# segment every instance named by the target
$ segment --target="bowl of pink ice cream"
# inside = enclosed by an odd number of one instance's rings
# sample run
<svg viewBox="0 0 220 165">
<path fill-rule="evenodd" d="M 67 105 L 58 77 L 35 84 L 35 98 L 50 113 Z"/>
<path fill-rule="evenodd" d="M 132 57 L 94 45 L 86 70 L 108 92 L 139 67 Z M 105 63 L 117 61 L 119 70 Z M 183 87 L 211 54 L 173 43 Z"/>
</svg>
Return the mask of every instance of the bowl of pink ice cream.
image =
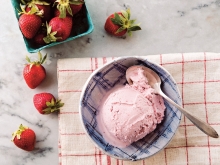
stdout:
<svg viewBox="0 0 220 165">
<path fill-rule="evenodd" d="M 88 136 L 96 146 L 106 154 L 117 159 L 136 161 L 145 159 L 157 153 L 166 147 L 166 146 L 171 140 L 180 123 L 181 117 L 181 112 L 175 107 L 167 102 L 160 96 L 154 93 L 154 89 L 148 84 L 148 80 L 145 75 L 141 67 L 131 72 L 129 76 L 133 83 L 129 84 L 126 79 L 126 72 L 132 65 L 138 65 L 147 67 L 155 71 L 160 77 L 162 82 L 161 87 L 164 93 L 178 104 L 182 105 L 181 97 L 177 85 L 175 81 L 168 71 L 158 64 L 151 62 L 146 58 L 136 57 L 122 57 L 114 60 L 93 72 L 85 84 L 81 94 L 79 110 L 83 127 Z"/>
</svg>

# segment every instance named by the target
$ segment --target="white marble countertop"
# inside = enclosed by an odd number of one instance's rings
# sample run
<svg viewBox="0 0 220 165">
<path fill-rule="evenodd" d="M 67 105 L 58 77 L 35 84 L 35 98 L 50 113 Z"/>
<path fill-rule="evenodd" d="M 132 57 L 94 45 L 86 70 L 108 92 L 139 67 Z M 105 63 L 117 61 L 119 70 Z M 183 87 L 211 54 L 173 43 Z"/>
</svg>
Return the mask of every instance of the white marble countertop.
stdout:
<svg viewBox="0 0 220 165">
<path fill-rule="evenodd" d="M 58 125 L 57 114 L 53 114 L 44 116 L 39 114 L 34 108 L 32 101 L 32 97 L 36 93 L 45 91 L 50 92 L 57 96 L 57 87 L 56 66 L 57 59 L 62 58 L 96 57 L 105 56 L 122 56 L 160 54 L 171 53 L 204 52 L 220 52 L 220 0 L 196 0 L 192 1 L 176 0 L 159 0 L 155 1 L 137 0 L 105 0 L 101 1 L 93 0 L 87 0 L 86 3 L 92 17 L 95 29 L 91 34 L 67 43 L 54 47 L 49 48 L 42 51 L 43 54 L 48 53 L 49 57 L 45 66 L 48 75 L 45 81 L 37 89 L 33 90 L 28 88 L 23 79 L 22 73 L 26 54 L 34 58 L 38 55 L 28 53 L 24 44 L 10 1 L 4 1 L 4 5 L 0 5 L 0 9 L 1 13 L 0 18 L 0 70 L 1 68 L 0 78 L 0 165 L 34 165 L 38 164 L 45 165 L 51 164 L 54 165 L 58 164 Z M 141 23 L 142 30 L 134 33 L 132 37 L 120 38 L 112 37 L 106 34 L 103 28 L 106 19 L 109 14 L 127 7 L 131 8 L 131 16 Z M 11 140 L 11 135 L 18 127 L 21 123 L 35 130 L 37 137 L 36 149 L 32 152 L 26 152 L 14 146 Z"/>
</svg>

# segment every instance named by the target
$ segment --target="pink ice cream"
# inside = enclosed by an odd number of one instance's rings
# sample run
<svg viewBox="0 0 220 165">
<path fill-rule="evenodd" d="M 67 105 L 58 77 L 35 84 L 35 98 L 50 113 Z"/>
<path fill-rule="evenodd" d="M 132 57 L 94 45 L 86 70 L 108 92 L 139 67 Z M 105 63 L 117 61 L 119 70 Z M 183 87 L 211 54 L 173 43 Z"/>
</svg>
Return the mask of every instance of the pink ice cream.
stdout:
<svg viewBox="0 0 220 165">
<path fill-rule="evenodd" d="M 148 84 L 148 80 L 146 78 L 143 74 L 143 70 L 139 68 L 139 69 L 133 72 L 130 78 L 133 82 L 132 86 L 127 84 L 127 85 L 120 87 L 113 91 L 105 98 L 102 106 L 100 110 L 99 121 L 100 129 L 103 135 L 104 139 L 114 146 L 121 147 L 125 147 L 141 139 L 151 132 L 156 128 L 157 124 L 163 120 L 165 107 L 164 102 L 161 96 L 154 94 L 154 89 Z"/>
</svg>

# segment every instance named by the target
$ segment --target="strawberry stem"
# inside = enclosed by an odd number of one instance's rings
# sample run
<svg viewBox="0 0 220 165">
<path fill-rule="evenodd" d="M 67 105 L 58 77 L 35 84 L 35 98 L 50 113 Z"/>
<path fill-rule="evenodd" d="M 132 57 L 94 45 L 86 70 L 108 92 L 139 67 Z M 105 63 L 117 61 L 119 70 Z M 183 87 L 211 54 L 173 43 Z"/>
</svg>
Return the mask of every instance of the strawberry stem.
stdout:
<svg viewBox="0 0 220 165">
<path fill-rule="evenodd" d="M 40 10 L 36 7 L 32 7 L 30 11 L 26 12 L 25 10 L 25 6 L 21 4 L 20 3 L 20 7 L 22 11 L 19 11 L 18 9 L 18 14 L 21 15 L 22 14 L 26 14 L 33 15 L 34 14 L 40 16 L 41 18 L 43 14 L 43 10 Z"/>
<path fill-rule="evenodd" d="M 46 108 L 42 111 L 46 114 L 49 114 L 56 111 L 59 111 L 60 109 L 64 104 L 65 103 L 61 103 L 61 100 L 55 100 L 52 98 L 50 102 L 48 102 L 50 101 L 46 102 L 47 108 Z"/>
<path fill-rule="evenodd" d="M 57 34 L 57 31 L 51 32 L 52 27 L 48 25 L 47 21 L 46 24 L 47 32 L 47 36 L 43 38 L 44 42 L 48 44 L 52 42 L 56 42 L 58 39 L 62 39 L 62 37 L 58 37 L 54 36 Z"/>
<path fill-rule="evenodd" d="M 42 55 L 40 51 L 39 50 L 38 55 L 39 60 L 35 61 L 31 61 L 29 57 L 27 56 L 26 55 L 26 60 L 29 64 L 34 65 L 38 65 L 42 64 L 46 61 L 47 55 L 46 53 L 46 55 L 42 57 Z"/>
<path fill-rule="evenodd" d="M 75 5 L 79 5 L 84 4 L 84 1 L 82 0 L 56 0 L 55 3 L 59 3 L 57 4 L 57 8 L 60 12 L 60 13 L 59 17 L 61 18 L 65 18 L 66 16 L 66 11 L 72 16 L 73 16 L 72 11 L 70 5 L 71 4 Z"/>
<path fill-rule="evenodd" d="M 18 140 L 19 138 L 20 140 L 20 137 L 22 133 L 23 132 L 27 129 L 29 128 L 26 126 L 22 126 L 24 125 L 20 124 L 19 129 L 15 131 L 12 135 L 12 142 L 16 136 Z"/>
<path fill-rule="evenodd" d="M 135 20 L 130 20 L 130 9 L 125 10 L 127 11 L 122 10 L 121 13 L 122 14 L 114 13 L 114 18 L 111 18 L 111 20 L 115 25 L 119 25 L 120 27 L 116 32 L 116 34 L 121 32 L 122 31 L 127 29 L 128 34 L 131 35 L 131 31 L 134 31 L 141 30 L 141 27 L 138 25 L 136 25 L 134 24 Z"/>
<path fill-rule="evenodd" d="M 47 56 L 47 53 L 43 58 L 42 55 L 39 51 L 38 53 L 38 56 L 39 60 L 38 61 L 34 61 L 32 62 L 28 56 L 26 56 L 26 60 L 28 63 L 29 65 L 30 63 L 29 69 L 31 69 L 33 65 L 39 65 L 43 64 L 46 60 Z"/>
</svg>

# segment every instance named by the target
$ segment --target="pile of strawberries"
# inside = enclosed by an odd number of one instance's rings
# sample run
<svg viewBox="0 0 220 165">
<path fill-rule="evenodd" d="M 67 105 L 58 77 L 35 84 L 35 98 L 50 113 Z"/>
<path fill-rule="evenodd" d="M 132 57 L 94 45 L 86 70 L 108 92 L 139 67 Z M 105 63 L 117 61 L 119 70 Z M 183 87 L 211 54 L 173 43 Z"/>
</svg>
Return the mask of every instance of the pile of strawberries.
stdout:
<svg viewBox="0 0 220 165">
<path fill-rule="evenodd" d="M 43 65 L 43 64 L 46 60 L 47 56 L 47 53 L 44 57 L 39 51 L 38 54 L 39 59 L 36 61 L 31 61 L 29 57 L 27 55 L 26 59 L 28 63 L 25 66 L 23 70 L 23 77 L 27 85 L 30 89 L 34 89 L 36 88 L 45 80 L 46 76 L 46 71 Z M 60 108 L 65 104 L 61 102 L 61 100 L 56 99 L 51 93 L 45 92 L 41 92 L 43 93 L 38 93 L 33 96 L 33 102 L 34 106 L 39 113 L 44 115 L 45 114 L 49 114 L 60 110 Z M 12 140 L 16 146 L 26 151 L 30 151 L 34 150 L 35 146 L 36 138 L 35 132 L 31 129 L 21 124 L 19 127 L 19 129 L 15 131 L 12 135 Z"/>
<path fill-rule="evenodd" d="M 66 39 L 70 36 L 73 25 L 74 27 L 73 16 L 81 10 L 84 3 L 84 0 L 21 0 L 21 10 L 19 13 L 20 16 L 18 21 L 20 29 L 24 37 L 32 41 L 37 45 L 45 45 L 54 42 L 67 40 Z"/>
</svg>

